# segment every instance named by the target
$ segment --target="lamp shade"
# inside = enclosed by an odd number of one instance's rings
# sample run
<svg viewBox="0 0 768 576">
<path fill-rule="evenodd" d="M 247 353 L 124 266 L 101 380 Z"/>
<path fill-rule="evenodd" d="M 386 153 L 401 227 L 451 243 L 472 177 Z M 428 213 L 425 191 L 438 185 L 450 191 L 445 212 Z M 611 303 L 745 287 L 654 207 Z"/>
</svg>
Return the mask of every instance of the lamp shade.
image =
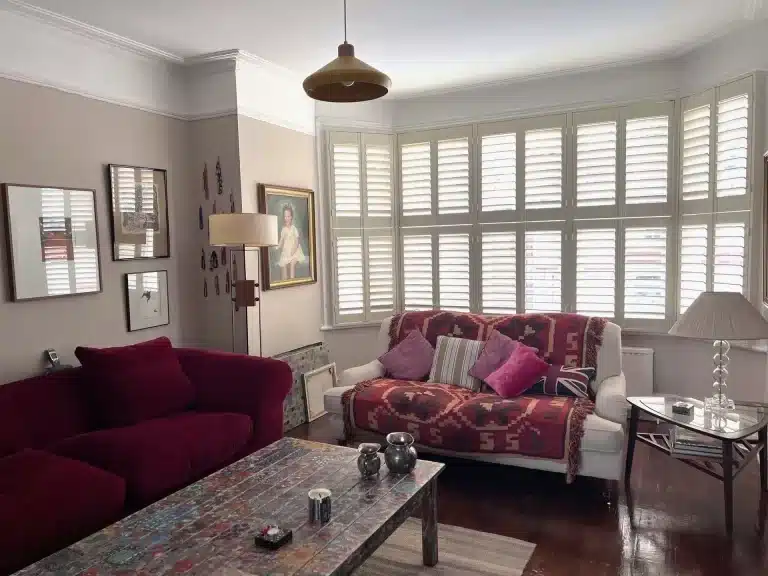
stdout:
<svg viewBox="0 0 768 576">
<path fill-rule="evenodd" d="M 768 323 L 759 312 L 741 293 L 731 292 L 702 292 L 671 328 L 669 334 L 684 337 L 711 340 L 753 340 L 768 339 Z"/>
<path fill-rule="evenodd" d="M 354 55 L 354 46 L 345 42 L 339 46 L 337 58 L 305 79 L 303 87 L 307 95 L 316 100 L 341 103 L 366 101 L 376 99 L 387 94 L 391 85 L 391 80 L 387 75 L 358 59 Z"/>
<path fill-rule="evenodd" d="M 276 216 L 256 213 L 230 213 L 226 214 L 211 214 L 208 219 L 209 231 L 209 244 L 213 246 L 248 246 L 257 247 L 276 246 L 278 242 L 278 225 Z"/>
</svg>

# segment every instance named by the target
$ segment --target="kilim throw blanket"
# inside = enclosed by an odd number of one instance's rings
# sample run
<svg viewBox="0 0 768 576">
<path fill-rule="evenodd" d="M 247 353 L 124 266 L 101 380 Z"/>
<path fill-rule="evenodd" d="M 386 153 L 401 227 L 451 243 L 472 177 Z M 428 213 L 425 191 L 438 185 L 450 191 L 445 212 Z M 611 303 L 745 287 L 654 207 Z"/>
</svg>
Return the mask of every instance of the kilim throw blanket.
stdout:
<svg viewBox="0 0 768 576">
<path fill-rule="evenodd" d="M 356 429 L 385 434 L 396 431 L 408 431 L 420 445 L 453 451 L 472 453 L 500 453 L 567 462 L 567 481 L 571 482 L 580 468 L 580 448 L 586 417 L 594 411 L 594 403 L 588 399 L 531 395 L 504 399 L 495 394 L 473 392 L 457 386 L 382 378 L 360 383 L 342 396 L 345 426 L 350 434 Z M 540 355 L 550 362 L 570 366 L 597 366 L 597 352 L 601 344 L 605 320 L 572 314 L 539 314 L 492 317 L 436 311 L 403 313 L 394 317 L 390 327 L 390 348 L 398 343 L 413 329 L 420 330 L 433 345 L 440 334 L 485 341 L 493 329 L 538 349 Z"/>
</svg>

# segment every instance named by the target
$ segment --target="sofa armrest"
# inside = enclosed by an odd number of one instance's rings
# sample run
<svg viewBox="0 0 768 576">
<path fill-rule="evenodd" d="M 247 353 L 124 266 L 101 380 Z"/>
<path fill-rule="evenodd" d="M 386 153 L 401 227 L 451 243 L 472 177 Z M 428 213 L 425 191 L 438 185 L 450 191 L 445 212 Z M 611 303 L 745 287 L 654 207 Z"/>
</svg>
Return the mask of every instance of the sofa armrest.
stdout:
<svg viewBox="0 0 768 576">
<path fill-rule="evenodd" d="M 291 388 L 293 379 L 292 372 L 288 363 L 268 358 L 197 349 L 175 349 L 183 370 L 196 388 L 196 409 L 207 412 L 233 412 L 250 415 L 253 425 L 253 443 L 263 447 L 283 437 L 283 403 Z"/>
<path fill-rule="evenodd" d="M 625 378 L 623 372 L 617 375 L 609 377 L 602 381 L 598 388 L 595 404 L 595 413 L 602 418 L 624 425 L 626 423 L 627 415 L 626 386 Z"/>
<path fill-rule="evenodd" d="M 377 359 L 364 365 L 351 368 L 344 371 L 341 375 L 339 385 L 342 386 L 352 386 L 364 381 L 373 379 L 383 377 L 385 373 L 383 366 Z"/>
</svg>

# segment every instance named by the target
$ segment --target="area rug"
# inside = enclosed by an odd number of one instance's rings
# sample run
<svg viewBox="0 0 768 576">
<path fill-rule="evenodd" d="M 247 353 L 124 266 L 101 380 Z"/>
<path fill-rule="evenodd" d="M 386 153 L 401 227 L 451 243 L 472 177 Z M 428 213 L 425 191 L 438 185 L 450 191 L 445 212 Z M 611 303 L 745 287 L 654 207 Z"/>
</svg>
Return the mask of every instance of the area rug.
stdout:
<svg viewBox="0 0 768 576">
<path fill-rule="evenodd" d="M 421 520 L 410 518 L 355 572 L 356 576 L 520 576 L 534 551 L 535 544 L 506 537 L 443 524 L 439 524 L 439 563 L 433 568 L 422 566 Z"/>
</svg>

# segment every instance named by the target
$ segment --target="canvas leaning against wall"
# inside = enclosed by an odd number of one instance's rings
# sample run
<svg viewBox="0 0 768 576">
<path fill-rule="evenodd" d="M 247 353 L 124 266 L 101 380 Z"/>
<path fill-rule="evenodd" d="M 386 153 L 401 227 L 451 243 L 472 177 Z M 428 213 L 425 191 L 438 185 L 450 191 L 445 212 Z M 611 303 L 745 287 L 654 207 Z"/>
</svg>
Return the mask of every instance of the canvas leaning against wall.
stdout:
<svg viewBox="0 0 768 576">
<path fill-rule="evenodd" d="M 316 282 L 316 257 L 314 195 L 313 190 L 258 184 L 258 195 L 260 212 L 276 216 L 278 220 L 278 243 L 276 247 L 262 248 L 261 258 L 262 264 L 262 281 L 266 290 L 302 285 Z"/>
</svg>

